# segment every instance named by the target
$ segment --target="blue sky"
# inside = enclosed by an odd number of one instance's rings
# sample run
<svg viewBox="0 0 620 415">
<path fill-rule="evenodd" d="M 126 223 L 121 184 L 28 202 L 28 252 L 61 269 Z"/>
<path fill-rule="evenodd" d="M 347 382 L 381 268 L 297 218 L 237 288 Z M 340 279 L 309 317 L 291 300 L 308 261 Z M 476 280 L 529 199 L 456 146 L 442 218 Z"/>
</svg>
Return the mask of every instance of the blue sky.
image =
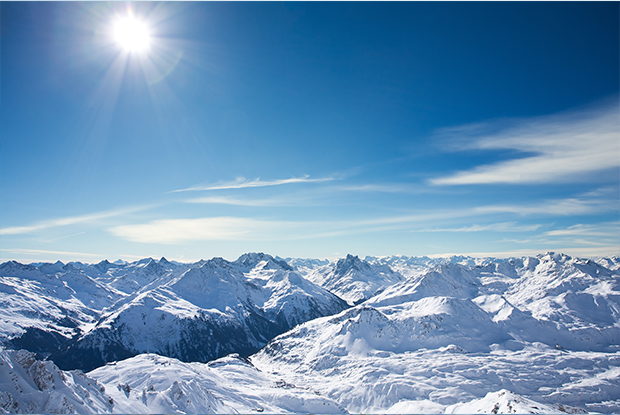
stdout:
<svg viewBox="0 0 620 415">
<path fill-rule="evenodd" d="M 247 251 L 261 251 L 281 256 L 333 258 L 345 255 L 435 255 L 454 254 L 517 256 L 554 251 L 581 256 L 620 255 L 619 3 L 615 2 L 444 2 L 190 3 L 6 2 L 1 4 L 0 143 L 0 259 L 26 261 L 136 259 L 148 256 L 190 261 L 217 256 L 232 259 Z M 130 12 L 148 26 L 151 35 L 149 51 L 128 52 L 112 36 L 113 23 Z"/>
</svg>

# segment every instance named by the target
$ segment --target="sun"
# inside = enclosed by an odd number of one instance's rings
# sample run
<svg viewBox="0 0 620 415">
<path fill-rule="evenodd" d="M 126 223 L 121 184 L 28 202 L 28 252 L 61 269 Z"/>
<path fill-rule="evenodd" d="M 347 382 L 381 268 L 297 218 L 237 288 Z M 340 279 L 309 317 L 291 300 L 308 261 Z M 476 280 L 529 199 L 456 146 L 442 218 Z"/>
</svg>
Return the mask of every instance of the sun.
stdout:
<svg viewBox="0 0 620 415">
<path fill-rule="evenodd" d="M 113 36 L 116 42 L 127 52 L 140 53 L 148 51 L 150 46 L 150 32 L 148 27 L 144 22 L 137 19 L 132 15 L 130 14 L 124 17 L 120 17 L 115 20 L 113 28 Z"/>
</svg>

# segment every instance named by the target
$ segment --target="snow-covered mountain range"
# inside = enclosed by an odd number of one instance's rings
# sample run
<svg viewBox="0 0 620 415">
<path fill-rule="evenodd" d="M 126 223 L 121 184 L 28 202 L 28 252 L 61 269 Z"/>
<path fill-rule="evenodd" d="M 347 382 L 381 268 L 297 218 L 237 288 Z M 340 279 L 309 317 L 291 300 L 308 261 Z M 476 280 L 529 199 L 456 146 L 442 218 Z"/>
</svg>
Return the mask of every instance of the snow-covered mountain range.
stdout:
<svg viewBox="0 0 620 415">
<path fill-rule="evenodd" d="M 281 258 L 263 254 L 246 254 L 232 262 L 219 258 L 188 264 L 149 259 L 132 262 L 21 264 L 12 261 L 0 265 L 0 340 L 5 348 L 0 353 L 0 412 L 216 413 L 220 412 L 421 413 L 484 413 L 620 412 L 620 257 L 584 259 L 549 253 L 533 257 L 502 259 L 485 258 L 367 257 L 362 260 L 352 255 L 334 261 Z"/>
<path fill-rule="evenodd" d="M 303 278 L 286 263 L 264 254 L 246 254 L 233 262 L 219 258 L 188 265 L 171 263 L 164 258 L 158 261 L 148 259 L 125 265 L 112 264 L 106 261 L 94 265 L 74 264 L 42 264 L 37 267 L 10 262 L 0 266 L 1 282 L 5 288 L 0 297 L 6 323 L 0 334 L 8 347 L 25 348 L 50 358 L 61 368 L 90 370 L 109 362 L 127 358 L 145 352 L 152 352 L 190 362 L 206 362 L 234 352 L 246 356 L 257 351 L 275 336 L 303 322 L 342 311 L 348 305 L 339 297 Z"/>
<path fill-rule="evenodd" d="M 351 305 L 359 304 L 371 297 L 384 288 L 401 281 L 404 279 L 402 275 L 392 270 L 389 266 L 379 263 L 373 264 L 360 260 L 357 256 L 347 255 L 346 258 L 340 259 L 333 263 L 322 266 L 307 273 L 306 278 L 327 289 L 344 299 Z"/>
</svg>

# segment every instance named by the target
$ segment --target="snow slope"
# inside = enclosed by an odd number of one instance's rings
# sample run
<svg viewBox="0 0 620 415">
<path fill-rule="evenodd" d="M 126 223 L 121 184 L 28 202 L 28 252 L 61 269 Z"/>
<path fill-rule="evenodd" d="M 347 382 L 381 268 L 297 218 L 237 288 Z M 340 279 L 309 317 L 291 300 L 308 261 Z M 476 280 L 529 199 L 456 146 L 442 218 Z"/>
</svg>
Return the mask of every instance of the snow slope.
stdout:
<svg viewBox="0 0 620 415">
<path fill-rule="evenodd" d="M 104 385 L 115 403 L 114 411 L 118 413 L 256 413 L 260 412 L 273 413 L 341 413 L 345 410 L 331 399 L 319 395 L 309 389 L 284 382 L 280 377 L 261 372 L 246 360 L 240 358 L 236 354 L 207 363 L 184 363 L 175 359 L 149 354 L 144 354 L 116 363 L 110 363 L 87 374 Z"/>
<path fill-rule="evenodd" d="M 406 401 L 447 406 L 478 399 L 491 392 L 507 389 L 541 403 L 568 405 L 606 413 L 620 412 L 620 352 L 610 353 L 560 350 L 539 343 L 523 344 L 511 351 L 512 345 L 492 344 L 489 351 L 467 351 L 457 343 L 435 348 L 422 348 L 403 351 L 393 347 L 385 323 L 344 319 L 337 321 L 322 318 L 300 326 L 270 342 L 268 346 L 249 359 L 262 371 L 282 376 L 286 382 L 305 385 L 338 402 L 350 412 L 359 413 L 383 412 L 397 404 Z M 347 326 L 365 324 L 366 330 L 362 336 Z M 437 406 L 431 408 L 431 412 L 438 412 Z M 344 318 L 348 311 L 338 316 Z"/>
<path fill-rule="evenodd" d="M 428 401 L 401 401 L 390 408 L 385 412 L 390 414 L 407 413 L 425 413 L 468 414 L 484 413 L 489 414 L 533 414 L 584 413 L 588 413 L 583 409 L 560 404 L 550 405 L 537 402 L 504 389 L 496 392 L 489 392 L 485 397 L 467 402 L 446 406 Z"/>
<path fill-rule="evenodd" d="M 247 361 L 233 355 L 206 364 L 198 363 L 187 363 L 153 354 L 143 355 L 105 366 L 87 374 L 77 371 L 61 371 L 50 361 L 36 361 L 34 354 L 24 350 L 18 351 L 1 350 L 0 355 L 0 413 L 257 413 L 265 411 L 269 413 L 343 413 L 344 409 L 332 400 L 322 397 L 311 390 L 286 383 L 278 377 L 260 372 Z"/>
<path fill-rule="evenodd" d="M 327 289 L 347 301 L 350 305 L 359 304 L 374 295 L 379 291 L 387 286 L 397 283 L 403 279 L 402 275 L 393 271 L 389 266 L 380 264 L 371 264 L 349 254 L 344 258 L 324 266 L 319 267 L 313 271 L 306 274 L 306 278 Z"/>
<path fill-rule="evenodd" d="M 550 253 L 536 257 L 497 261 L 483 261 L 472 264 L 442 263 L 389 287 L 360 305 L 336 315 L 307 322 L 276 338 L 250 359 L 260 370 L 284 375 L 287 382 L 307 385 L 336 400 L 351 412 L 382 412 L 392 408 L 414 408 L 418 410 L 467 411 L 481 409 L 477 405 L 465 407 L 451 406 L 485 397 L 489 393 L 505 389 L 544 404 L 561 404 L 609 413 L 620 412 L 620 328 L 618 287 L 620 274 L 591 261 Z M 503 402 L 498 407 L 507 409 Z"/>
<path fill-rule="evenodd" d="M 48 361 L 36 363 L 31 353 L 2 351 L 0 412 L 54 412 L 63 411 L 135 413 L 229 412 L 400 413 L 546 413 L 590 411 L 620 413 L 620 273 L 617 257 L 588 260 L 551 253 L 530 257 L 505 259 L 456 257 L 440 259 L 405 257 L 359 258 L 351 256 L 328 264 L 318 260 L 285 260 L 251 252 L 232 262 L 218 258 L 187 265 L 149 258 L 131 263 L 67 264 L 21 264 L 10 262 L 0 265 L 0 340 L 9 347 L 29 347 L 65 367 L 99 368 L 85 375 L 61 371 Z M 41 379 L 54 379 L 46 388 L 37 386 Z M 359 304 L 349 308 L 342 299 Z M 39 346 L 53 340 L 48 350 Z"/>
<path fill-rule="evenodd" d="M 24 348 L 47 355 L 64 342 L 80 333 L 82 328 L 94 323 L 103 309 L 123 297 L 123 293 L 95 280 L 82 270 L 58 262 L 54 264 L 43 264 L 37 267 L 11 261 L 0 265 L 0 341 L 6 345 L 15 348 Z"/>
<path fill-rule="evenodd" d="M 96 325 L 83 335 L 75 337 L 51 357 L 61 368 L 90 370 L 109 362 L 127 358 L 145 352 L 152 352 L 186 361 L 205 362 L 234 352 L 246 356 L 257 351 L 271 339 L 296 325 L 314 318 L 339 312 L 348 307 L 341 299 L 298 275 L 289 265 L 266 254 L 246 254 L 233 263 L 217 257 L 197 267 L 191 267 L 181 274 L 160 272 L 161 278 L 153 277 L 151 282 L 140 290 L 127 296 L 103 312 Z"/>
<path fill-rule="evenodd" d="M 265 373 L 237 355 L 232 355 L 207 363 L 187 363 L 154 354 L 143 354 L 120 362 L 110 363 L 86 374 L 79 371 L 61 371 L 51 362 L 37 361 L 32 353 L 1 350 L 0 355 L 0 412 L 5 413 L 262 413 L 347 413 L 346 409 L 334 399 L 307 385 L 289 383 L 276 373 Z M 586 413 L 583 409 L 561 404 L 540 403 L 507 390 L 501 390 L 471 401 L 448 405 L 429 400 L 402 400 L 381 412 L 392 413 Z"/>
<path fill-rule="evenodd" d="M 105 387 L 92 378 L 85 375 L 81 371 L 65 372 L 60 370 L 50 361 L 37 361 L 34 354 L 24 350 L 18 351 L 0 350 L 0 412 L 5 413 L 102 413 L 111 412 L 114 404 L 112 399 L 105 392 Z"/>
</svg>

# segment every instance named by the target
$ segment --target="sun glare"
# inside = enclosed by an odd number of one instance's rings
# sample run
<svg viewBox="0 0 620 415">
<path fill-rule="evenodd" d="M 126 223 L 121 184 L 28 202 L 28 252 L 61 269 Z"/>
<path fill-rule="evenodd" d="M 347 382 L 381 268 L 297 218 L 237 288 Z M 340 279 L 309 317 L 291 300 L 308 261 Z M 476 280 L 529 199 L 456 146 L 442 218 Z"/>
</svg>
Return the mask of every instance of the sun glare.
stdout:
<svg viewBox="0 0 620 415">
<path fill-rule="evenodd" d="M 129 52 L 144 52 L 148 50 L 150 45 L 150 34 L 147 25 L 143 22 L 130 15 L 125 17 L 117 19 L 114 24 L 113 35 L 117 43 L 125 50 Z"/>
</svg>

